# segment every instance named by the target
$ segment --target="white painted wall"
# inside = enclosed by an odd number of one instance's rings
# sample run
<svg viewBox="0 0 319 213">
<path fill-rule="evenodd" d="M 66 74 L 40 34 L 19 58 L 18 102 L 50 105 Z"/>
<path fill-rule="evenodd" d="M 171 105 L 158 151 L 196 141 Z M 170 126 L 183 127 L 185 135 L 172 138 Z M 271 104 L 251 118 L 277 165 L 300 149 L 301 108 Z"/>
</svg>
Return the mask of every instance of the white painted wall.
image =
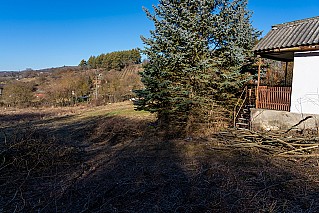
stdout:
<svg viewBox="0 0 319 213">
<path fill-rule="evenodd" d="M 303 52 L 295 53 L 294 62 L 293 79 L 292 86 L 291 107 L 290 111 L 293 112 L 300 113 L 319 114 L 319 51 L 314 51 L 310 52 Z"/>
</svg>

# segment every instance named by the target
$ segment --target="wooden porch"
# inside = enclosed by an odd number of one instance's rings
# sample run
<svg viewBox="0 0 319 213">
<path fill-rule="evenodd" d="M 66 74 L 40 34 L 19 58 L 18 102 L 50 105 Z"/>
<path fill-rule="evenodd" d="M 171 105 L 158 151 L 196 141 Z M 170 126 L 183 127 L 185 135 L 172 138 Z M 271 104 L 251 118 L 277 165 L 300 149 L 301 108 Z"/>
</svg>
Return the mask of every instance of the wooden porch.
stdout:
<svg viewBox="0 0 319 213">
<path fill-rule="evenodd" d="M 235 128 L 244 128 L 249 129 L 251 125 L 251 108 L 262 109 L 267 109 L 281 111 L 290 111 L 291 99 L 291 91 L 292 87 L 284 86 L 258 86 L 250 89 L 246 86 L 241 95 L 237 103 L 234 108 L 234 115 L 233 120 Z"/>
<path fill-rule="evenodd" d="M 256 108 L 263 109 L 267 109 L 283 111 L 290 111 L 291 91 L 291 87 L 276 87 L 260 86 L 256 88 Z"/>
</svg>

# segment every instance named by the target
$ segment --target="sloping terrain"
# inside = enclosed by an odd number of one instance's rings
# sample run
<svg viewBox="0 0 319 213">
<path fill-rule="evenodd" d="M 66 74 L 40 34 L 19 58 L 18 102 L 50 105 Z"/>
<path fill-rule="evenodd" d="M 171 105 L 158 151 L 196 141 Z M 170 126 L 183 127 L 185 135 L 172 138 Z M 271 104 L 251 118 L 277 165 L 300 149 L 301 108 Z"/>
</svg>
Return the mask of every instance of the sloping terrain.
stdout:
<svg viewBox="0 0 319 213">
<path fill-rule="evenodd" d="M 131 103 L 125 102 L 101 107 L 40 110 L 18 111 L 0 111 L 0 212 L 319 212 L 319 177 L 318 172 L 319 164 L 316 158 L 289 158 L 275 157 L 257 147 L 233 146 L 248 137 L 235 137 L 236 131 L 212 134 L 211 137 L 171 139 L 167 138 L 162 130 L 157 127 L 153 116 L 144 112 L 135 112 Z"/>
</svg>

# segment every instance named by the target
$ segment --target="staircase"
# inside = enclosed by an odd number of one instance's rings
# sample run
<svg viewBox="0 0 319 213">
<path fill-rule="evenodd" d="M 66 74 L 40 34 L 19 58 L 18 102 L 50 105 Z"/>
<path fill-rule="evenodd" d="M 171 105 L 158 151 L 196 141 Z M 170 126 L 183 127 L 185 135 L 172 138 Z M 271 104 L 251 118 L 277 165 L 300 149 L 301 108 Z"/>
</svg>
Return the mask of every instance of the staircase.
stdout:
<svg viewBox="0 0 319 213">
<path fill-rule="evenodd" d="M 251 125 L 251 111 L 250 109 L 255 107 L 255 94 L 254 89 L 250 88 L 246 86 L 243 91 L 237 103 L 234 108 L 234 128 L 241 129 L 250 129 Z"/>
</svg>

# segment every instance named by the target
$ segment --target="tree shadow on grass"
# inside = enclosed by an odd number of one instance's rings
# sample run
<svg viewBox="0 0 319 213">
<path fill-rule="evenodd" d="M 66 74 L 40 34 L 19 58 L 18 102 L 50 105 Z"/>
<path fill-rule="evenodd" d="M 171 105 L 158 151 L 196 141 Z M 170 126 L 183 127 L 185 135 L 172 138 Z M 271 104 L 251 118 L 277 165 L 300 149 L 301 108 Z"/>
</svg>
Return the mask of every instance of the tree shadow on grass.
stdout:
<svg viewBox="0 0 319 213">
<path fill-rule="evenodd" d="M 67 140 L 78 140 L 74 145 L 85 146 L 81 161 L 68 171 L 58 182 L 54 178 L 40 184 L 42 188 L 31 184 L 23 191 L 25 204 L 23 211 L 56 212 L 319 212 L 319 204 L 316 202 L 319 196 L 318 177 L 311 179 L 299 169 L 302 164 L 298 165 L 289 161 L 274 159 L 255 150 L 243 149 L 210 149 L 214 142 L 199 139 L 191 141 L 179 140 L 165 140 L 163 135 L 159 131 L 148 125 L 146 121 L 131 118 L 100 116 L 92 119 L 45 130 L 57 138 L 65 138 L 67 133 L 71 134 Z M 2 211 L 13 211 L 18 201 L 14 200 Z M 44 193 L 34 193 L 40 189 Z M 80 131 L 79 135 L 70 133 Z"/>
<path fill-rule="evenodd" d="M 83 175 L 67 191 L 61 198 L 57 204 L 62 211 L 76 212 L 80 210 L 84 212 L 319 212 L 319 205 L 316 201 L 319 194 L 318 183 L 311 180 L 300 172 L 296 172 L 297 167 L 292 163 L 281 160 L 277 161 L 253 150 L 225 150 L 213 151 L 207 148 L 208 141 L 165 140 L 163 136 L 153 131 L 150 127 L 144 126 L 144 131 L 138 132 L 134 127 L 140 125 L 136 120 L 113 117 L 102 121 L 104 125 L 97 125 L 101 137 L 93 139 L 88 153 L 87 168 Z M 126 128 L 121 136 L 120 127 Z M 114 126 L 114 122 L 118 124 L 118 129 Z M 115 138 L 109 135 L 117 135 Z M 95 132 L 94 136 L 100 135 Z"/>
<path fill-rule="evenodd" d="M 0 127 L 3 126 L 7 126 L 16 125 L 20 123 L 23 123 L 33 121 L 40 120 L 47 116 L 51 116 L 55 114 L 53 113 L 41 113 L 29 112 L 31 113 L 26 112 L 24 113 L 8 114 L 4 114 L 0 115 Z"/>
</svg>

